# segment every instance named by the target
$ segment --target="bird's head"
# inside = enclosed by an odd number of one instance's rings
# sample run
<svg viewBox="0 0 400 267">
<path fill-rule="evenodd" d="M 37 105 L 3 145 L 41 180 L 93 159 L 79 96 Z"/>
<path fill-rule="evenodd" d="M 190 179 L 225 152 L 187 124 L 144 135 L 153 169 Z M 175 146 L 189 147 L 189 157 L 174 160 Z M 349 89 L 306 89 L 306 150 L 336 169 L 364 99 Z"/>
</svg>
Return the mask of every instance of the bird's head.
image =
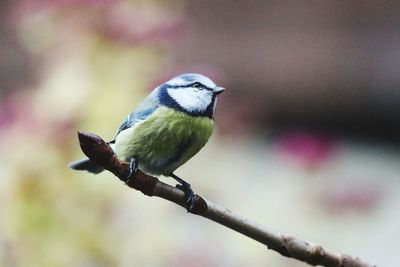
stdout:
<svg viewBox="0 0 400 267">
<path fill-rule="evenodd" d="M 206 76 L 199 74 L 182 74 L 168 81 L 160 86 L 160 103 L 164 105 L 184 112 L 194 116 L 205 116 L 213 119 L 213 115 L 217 99 L 217 95 L 223 92 L 225 88 L 216 86 L 214 82 Z"/>
</svg>

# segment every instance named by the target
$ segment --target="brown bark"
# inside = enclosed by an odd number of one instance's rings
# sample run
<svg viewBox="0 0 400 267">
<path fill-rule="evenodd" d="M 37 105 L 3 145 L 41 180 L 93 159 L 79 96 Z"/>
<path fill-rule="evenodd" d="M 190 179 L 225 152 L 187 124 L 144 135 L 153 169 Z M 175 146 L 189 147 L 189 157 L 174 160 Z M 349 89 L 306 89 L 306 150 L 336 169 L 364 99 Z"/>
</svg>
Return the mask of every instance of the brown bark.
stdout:
<svg viewBox="0 0 400 267">
<path fill-rule="evenodd" d="M 196 194 L 194 207 L 191 213 L 199 215 L 221 224 L 245 235 L 264 244 L 270 249 L 274 250 L 284 256 L 297 259 L 312 265 L 351 267 L 360 267 L 373 266 L 362 261 L 361 259 L 344 254 L 337 253 L 326 249 L 319 245 L 300 240 L 290 235 L 280 233 L 233 213 L 233 212 L 214 203 Z M 109 145 L 97 135 L 81 131 L 78 131 L 78 136 L 81 148 L 86 156 L 114 174 L 124 182 L 129 173 L 129 164 L 118 159 Z M 139 170 L 135 178 L 131 179 L 126 185 L 140 191 L 144 194 L 150 196 L 155 196 L 163 198 L 186 208 L 184 197 L 184 193 L 178 189 L 162 182 L 156 178 L 145 174 Z"/>
</svg>

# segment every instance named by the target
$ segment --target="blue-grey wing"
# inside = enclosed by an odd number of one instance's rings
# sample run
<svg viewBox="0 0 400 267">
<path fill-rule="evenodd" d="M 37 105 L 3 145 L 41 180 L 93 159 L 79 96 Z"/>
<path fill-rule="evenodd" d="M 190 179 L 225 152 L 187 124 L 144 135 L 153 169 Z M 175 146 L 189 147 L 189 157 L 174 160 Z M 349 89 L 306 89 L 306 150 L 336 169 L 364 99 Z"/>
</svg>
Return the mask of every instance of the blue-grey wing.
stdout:
<svg viewBox="0 0 400 267">
<path fill-rule="evenodd" d="M 127 118 L 121 125 L 118 129 L 116 134 L 114 138 L 115 139 L 118 134 L 122 131 L 127 129 L 131 127 L 138 122 L 147 119 L 160 105 L 158 98 L 158 88 L 156 88 L 148 97 L 143 100 L 135 110 L 131 113 L 129 115 Z"/>
</svg>

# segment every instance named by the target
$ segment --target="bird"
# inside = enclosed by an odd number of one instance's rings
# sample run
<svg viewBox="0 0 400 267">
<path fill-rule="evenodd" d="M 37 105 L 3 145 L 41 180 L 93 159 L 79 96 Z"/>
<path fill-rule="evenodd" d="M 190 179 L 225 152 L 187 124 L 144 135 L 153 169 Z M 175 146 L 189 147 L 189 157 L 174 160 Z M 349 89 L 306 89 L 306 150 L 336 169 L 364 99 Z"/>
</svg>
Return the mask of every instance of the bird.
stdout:
<svg viewBox="0 0 400 267">
<path fill-rule="evenodd" d="M 173 178 L 179 183 L 176 187 L 182 190 L 185 195 L 186 207 L 189 212 L 193 209 L 195 195 L 189 183 L 175 175 L 174 171 L 195 155 L 207 142 L 213 132 L 214 124 L 214 113 L 217 101 L 217 96 L 226 89 L 216 85 L 211 79 L 201 74 L 189 73 L 179 75 L 160 85 L 153 90 L 128 116 L 118 129 L 112 141 L 108 142 L 114 151 L 116 157 L 130 164 L 130 172 L 125 182 L 128 183 L 130 179 L 134 178 L 138 169 L 147 174 L 158 176 L 162 175 Z M 89 159 L 86 158 L 69 163 L 68 167 L 75 170 L 85 170 L 96 175 L 105 169 Z"/>
</svg>

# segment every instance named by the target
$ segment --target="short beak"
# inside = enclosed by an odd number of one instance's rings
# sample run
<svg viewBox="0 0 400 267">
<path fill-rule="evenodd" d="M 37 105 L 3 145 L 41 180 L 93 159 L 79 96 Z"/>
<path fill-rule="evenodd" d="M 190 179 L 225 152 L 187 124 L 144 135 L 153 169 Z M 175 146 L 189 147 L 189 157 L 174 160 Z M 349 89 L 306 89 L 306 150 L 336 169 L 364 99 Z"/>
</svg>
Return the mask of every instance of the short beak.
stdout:
<svg viewBox="0 0 400 267">
<path fill-rule="evenodd" d="M 226 89 L 222 87 L 215 87 L 213 91 L 213 93 L 215 96 L 220 94 L 221 93 Z"/>
</svg>

